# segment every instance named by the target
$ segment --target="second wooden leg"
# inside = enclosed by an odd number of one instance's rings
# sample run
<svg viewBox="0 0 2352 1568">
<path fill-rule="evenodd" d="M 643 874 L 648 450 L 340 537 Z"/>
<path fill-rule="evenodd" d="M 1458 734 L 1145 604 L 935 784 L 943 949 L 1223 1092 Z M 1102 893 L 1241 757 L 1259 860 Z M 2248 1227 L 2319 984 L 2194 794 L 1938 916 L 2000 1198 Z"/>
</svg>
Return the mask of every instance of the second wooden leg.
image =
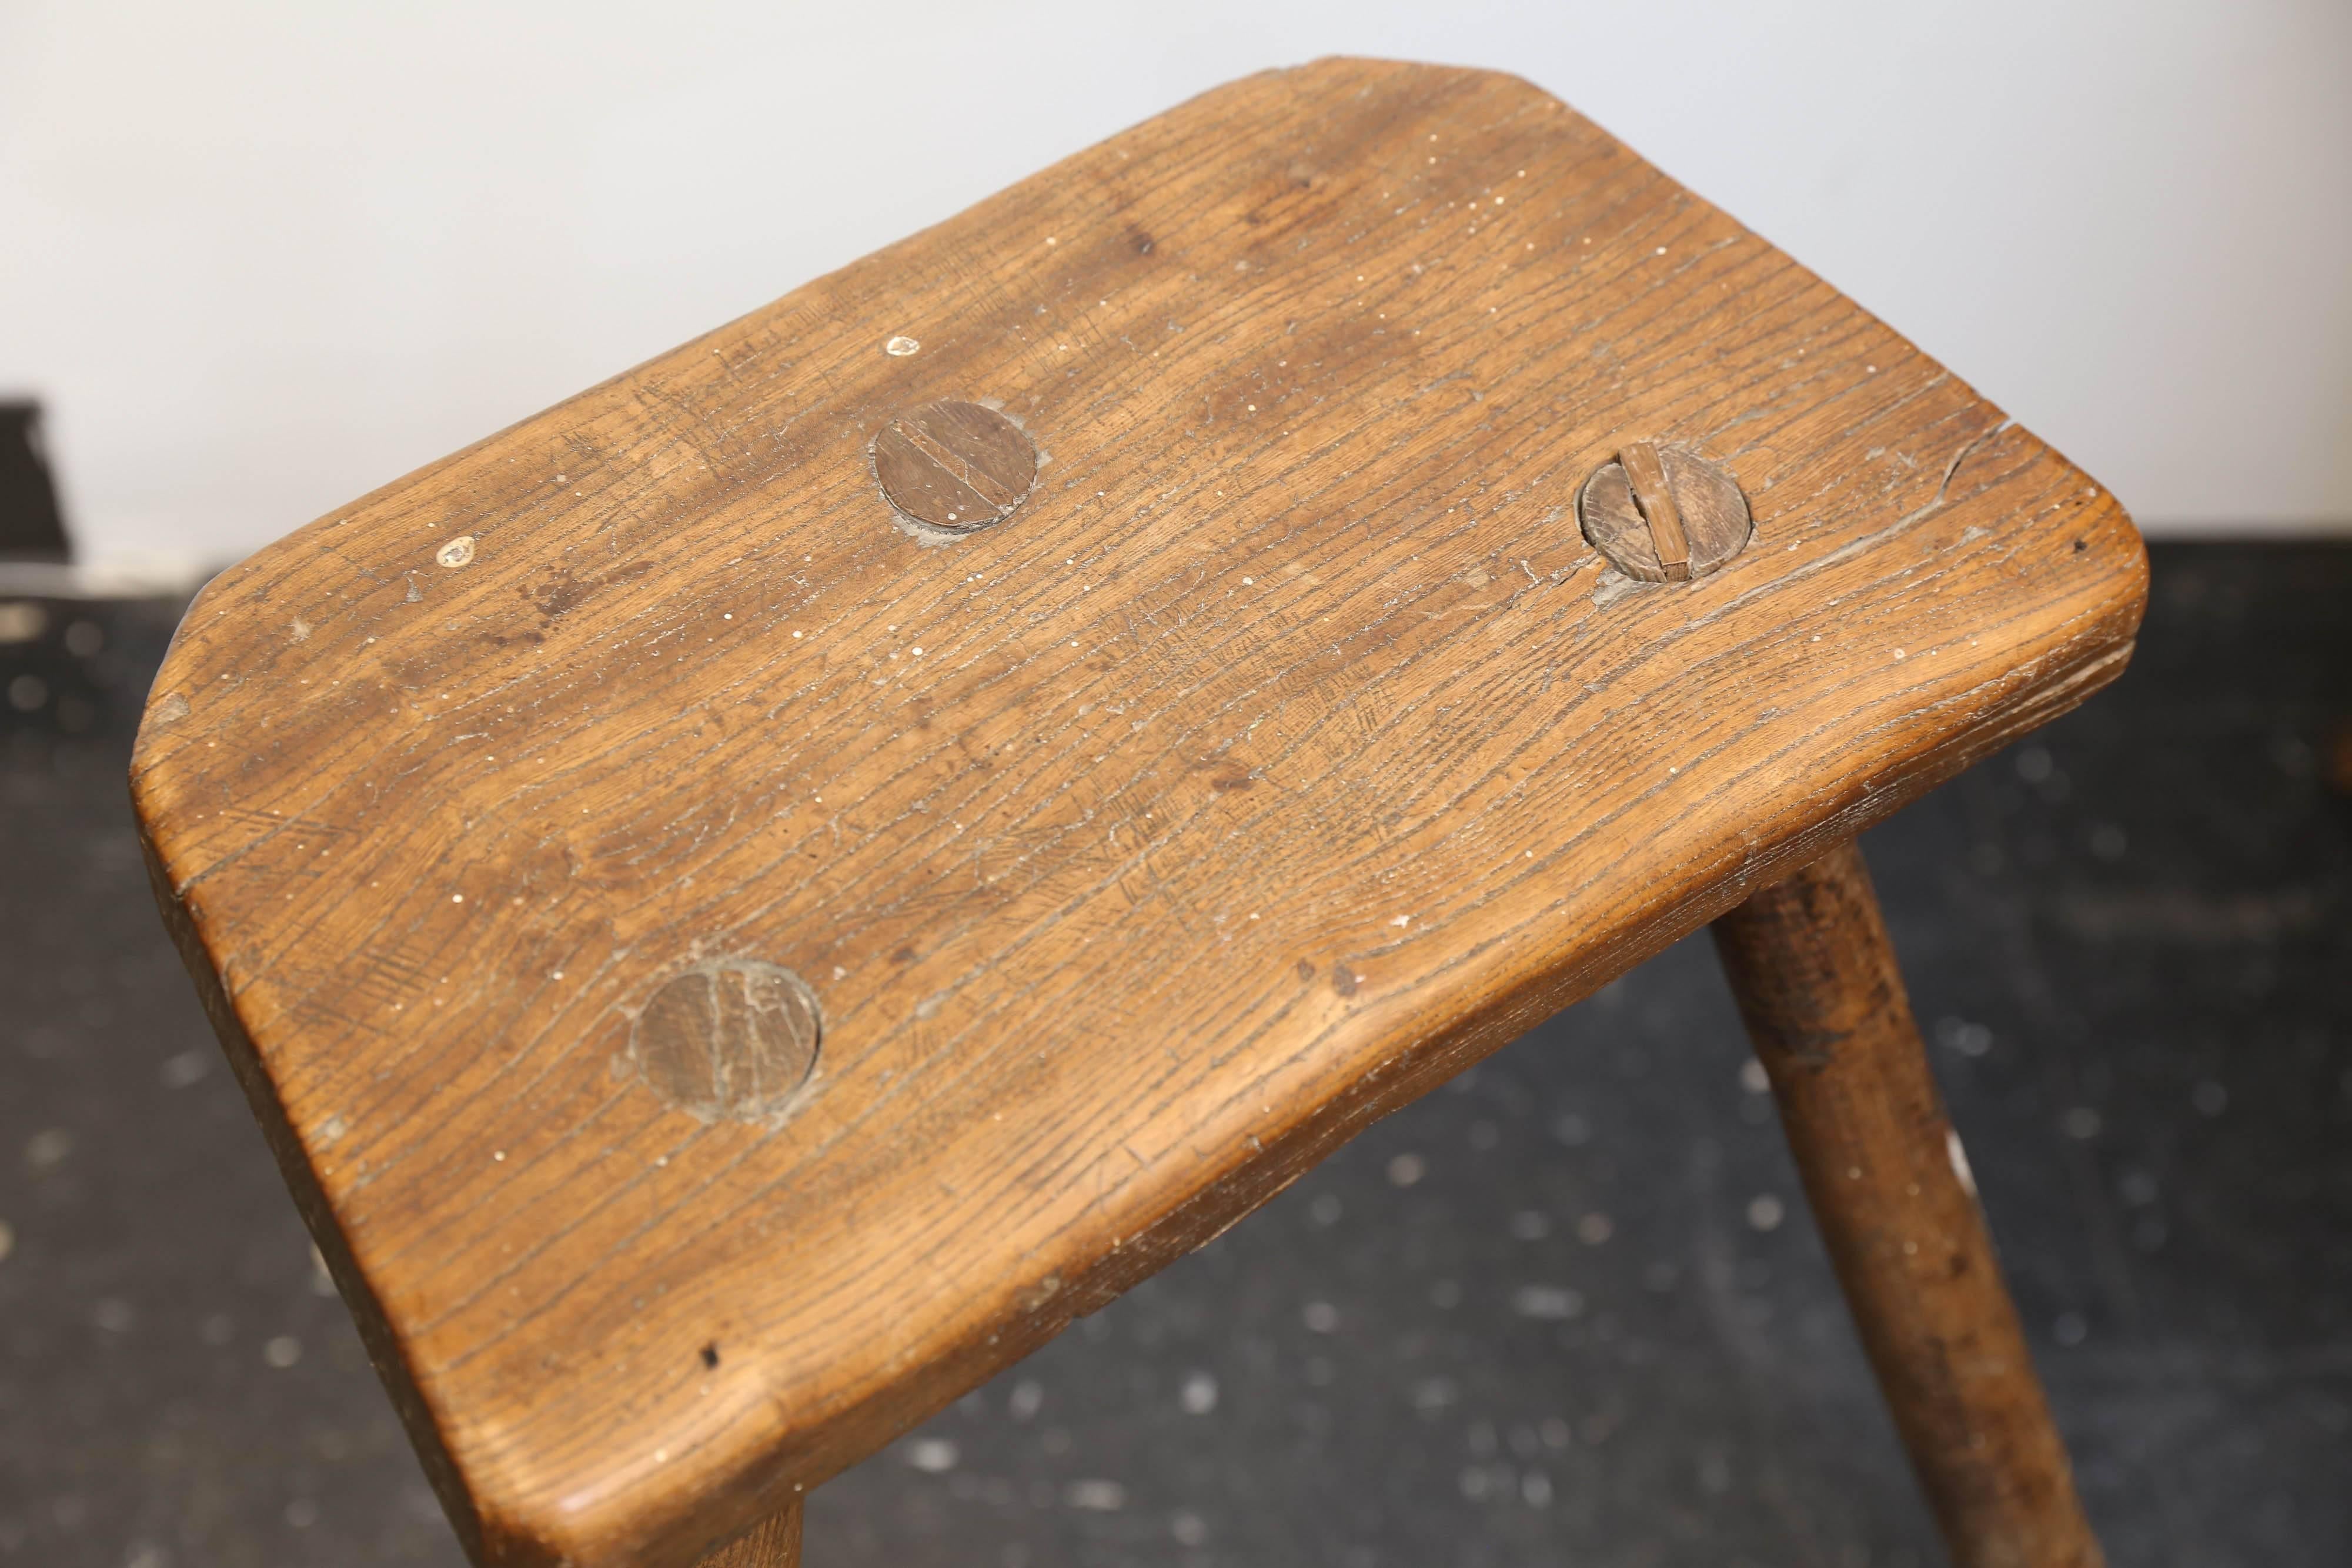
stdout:
<svg viewBox="0 0 2352 1568">
<path fill-rule="evenodd" d="M 1746 1022 L 1771 1082 L 1811 1207 L 1902 1437 L 1959 1568 L 2095 1568 L 2104 1561 L 2077 1500 L 2070 1470 L 1932 1077 L 1860 852 L 1851 842 L 1750 899 L 1715 925 L 1715 936 Z"/>
<path fill-rule="evenodd" d="M 719 1551 L 699 1560 L 695 1568 L 800 1568 L 803 1506 L 796 1502 Z"/>
</svg>

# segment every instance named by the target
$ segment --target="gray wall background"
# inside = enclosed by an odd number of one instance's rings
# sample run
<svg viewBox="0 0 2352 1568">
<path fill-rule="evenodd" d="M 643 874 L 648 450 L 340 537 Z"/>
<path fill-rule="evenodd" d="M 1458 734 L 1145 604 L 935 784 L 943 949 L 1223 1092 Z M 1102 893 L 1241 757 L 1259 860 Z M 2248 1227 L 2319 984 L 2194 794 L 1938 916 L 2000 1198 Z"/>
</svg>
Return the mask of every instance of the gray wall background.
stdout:
<svg viewBox="0 0 2352 1568">
<path fill-rule="evenodd" d="M 0 391 L 43 396 L 71 517 L 92 558 L 220 560 L 958 208 L 1050 161 L 1228 78 L 1335 51 L 1418 57 L 1516 70 L 1567 99 L 1865 303 L 2106 481 L 2152 532 L 2352 528 L 2352 6 L 2340 0 L 1066 0 L 849 5 L 525 0 L 504 5 L 0 0 Z"/>
</svg>

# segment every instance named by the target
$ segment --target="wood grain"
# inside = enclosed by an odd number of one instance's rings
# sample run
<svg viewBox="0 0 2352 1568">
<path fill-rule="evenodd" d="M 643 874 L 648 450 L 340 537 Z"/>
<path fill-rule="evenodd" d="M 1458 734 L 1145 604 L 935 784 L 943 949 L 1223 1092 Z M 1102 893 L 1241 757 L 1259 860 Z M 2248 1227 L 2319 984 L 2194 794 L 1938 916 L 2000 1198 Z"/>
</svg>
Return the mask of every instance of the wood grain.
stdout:
<svg viewBox="0 0 2352 1568">
<path fill-rule="evenodd" d="M 472 1552 L 484 1563 L 688 1563 L 1246 1212 L 1354 1132 L 2111 676 L 2127 655 L 2145 591 L 2139 540 L 2112 497 L 1908 343 L 1548 95 L 1505 75 L 1343 59 L 1248 78 L 1191 101 L 899 244 L 313 523 L 215 580 L 193 608 L 152 694 L 131 780 L 170 918 L 287 1172 Z M 653 1093 L 630 1049 L 643 1009 L 678 975 L 722 961 L 779 966 L 814 988 L 824 1037 L 808 1081 L 773 1114 L 700 1117 Z M 1712 576 L 1650 588 L 1607 570 L 1579 531 L 1572 497 L 1627 431 L 1708 455 L 1745 486 L 1756 539 Z M 1040 451 L 1034 489 L 1003 522 L 945 545 L 908 537 L 878 492 L 868 453 L 898 413 L 940 399 L 1002 405 Z"/>
<path fill-rule="evenodd" d="M 1958 1568 L 2098 1568 L 2104 1560 L 2075 1495 L 2071 1472 L 1929 1068 L 1860 851 L 1850 842 L 1751 897 L 1716 922 L 1713 931 L 1758 1054 L 1770 1078 L 1806 1191 L 1873 1364 Z"/>
</svg>

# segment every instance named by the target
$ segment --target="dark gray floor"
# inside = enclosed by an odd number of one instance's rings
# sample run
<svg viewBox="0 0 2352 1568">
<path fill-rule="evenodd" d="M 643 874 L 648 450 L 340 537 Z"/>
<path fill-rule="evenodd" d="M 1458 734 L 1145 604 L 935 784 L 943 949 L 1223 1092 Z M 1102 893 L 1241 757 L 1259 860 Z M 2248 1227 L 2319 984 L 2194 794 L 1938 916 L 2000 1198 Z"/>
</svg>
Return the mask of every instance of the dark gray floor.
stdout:
<svg viewBox="0 0 2352 1568">
<path fill-rule="evenodd" d="M 1362 1138 L 1264 1211 L 815 1496 L 808 1521 L 812 1565 L 1930 1564 L 1939 1554 L 1842 1311 L 1705 941 L 1686 943 Z M 2339 1564 L 2352 1561 L 2352 549 L 2163 549 L 2142 656 L 2116 689 L 1904 814 L 1867 841 L 1923 1019 L 2095 1517 L 2117 1564 Z M 10 720 L 0 787 L 0 1562 L 116 1568 L 459 1562 L 150 909 L 122 795 L 125 723 L 168 622 L 116 611 L 95 656 L 0 647 L 0 685 L 38 664 L 42 703 Z"/>
</svg>

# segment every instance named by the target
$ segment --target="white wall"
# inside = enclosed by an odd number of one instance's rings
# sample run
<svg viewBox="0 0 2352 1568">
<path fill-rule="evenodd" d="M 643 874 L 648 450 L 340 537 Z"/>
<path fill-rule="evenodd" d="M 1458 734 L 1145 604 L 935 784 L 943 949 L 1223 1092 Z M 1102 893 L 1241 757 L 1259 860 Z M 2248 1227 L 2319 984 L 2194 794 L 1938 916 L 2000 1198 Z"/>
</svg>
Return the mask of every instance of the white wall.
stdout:
<svg viewBox="0 0 2352 1568">
<path fill-rule="evenodd" d="M 1045 4 L 532 0 L 502 7 L 254 0 L 0 0 L 0 390 L 44 396 L 73 520 L 92 556 L 237 554 L 382 482 L 748 308 L 1199 89 L 1255 68 L 1344 50 L 1512 68 L 1566 98 L 1887 318 L 2109 483 L 2152 528 L 2302 528 L 2352 520 L 2352 6 L 2344 0 L 1780 0 L 1776 4 L 1662 0 L 1055 0 Z"/>
</svg>

